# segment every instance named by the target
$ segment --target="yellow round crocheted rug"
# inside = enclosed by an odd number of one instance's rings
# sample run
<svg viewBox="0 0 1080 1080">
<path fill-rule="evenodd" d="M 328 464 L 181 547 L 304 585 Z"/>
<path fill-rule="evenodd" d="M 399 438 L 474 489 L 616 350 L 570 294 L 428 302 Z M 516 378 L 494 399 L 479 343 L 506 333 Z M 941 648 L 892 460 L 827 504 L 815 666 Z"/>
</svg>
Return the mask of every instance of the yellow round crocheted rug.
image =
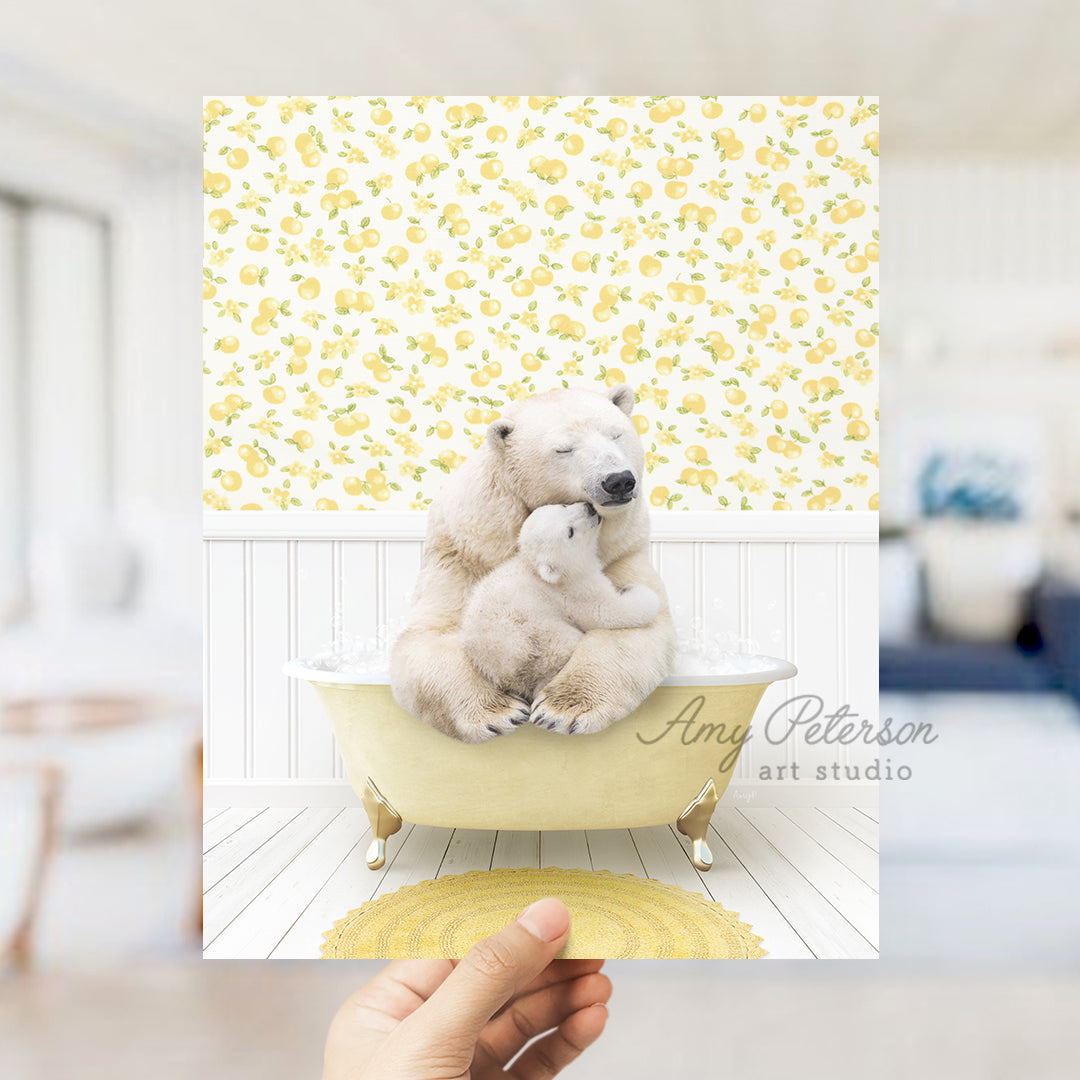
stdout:
<svg viewBox="0 0 1080 1080">
<path fill-rule="evenodd" d="M 762 957 L 761 938 L 722 905 L 657 880 L 605 871 L 547 868 L 476 871 L 420 882 L 383 895 L 348 913 L 324 934 L 323 958 L 461 958 L 474 942 L 502 928 L 534 900 L 550 895 L 562 899 L 572 913 L 572 930 L 561 957 L 659 959 L 680 958 L 741 959 Z"/>
</svg>

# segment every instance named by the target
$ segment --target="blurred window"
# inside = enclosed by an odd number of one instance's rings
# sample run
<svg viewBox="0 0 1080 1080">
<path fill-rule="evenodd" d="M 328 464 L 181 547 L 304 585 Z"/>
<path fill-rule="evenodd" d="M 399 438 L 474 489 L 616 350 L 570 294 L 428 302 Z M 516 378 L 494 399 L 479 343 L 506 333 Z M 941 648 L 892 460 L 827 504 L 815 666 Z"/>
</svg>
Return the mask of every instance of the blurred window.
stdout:
<svg viewBox="0 0 1080 1080">
<path fill-rule="evenodd" d="M 110 230 L 107 220 L 93 213 L 0 191 L 0 497 L 0 626 L 26 614 L 31 600 L 28 588 L 29 546 L 40 538 L 76 534 L 81 522 L 108 514 L 113 502 L 113 407 L 111 359 Z"/>
</svg>

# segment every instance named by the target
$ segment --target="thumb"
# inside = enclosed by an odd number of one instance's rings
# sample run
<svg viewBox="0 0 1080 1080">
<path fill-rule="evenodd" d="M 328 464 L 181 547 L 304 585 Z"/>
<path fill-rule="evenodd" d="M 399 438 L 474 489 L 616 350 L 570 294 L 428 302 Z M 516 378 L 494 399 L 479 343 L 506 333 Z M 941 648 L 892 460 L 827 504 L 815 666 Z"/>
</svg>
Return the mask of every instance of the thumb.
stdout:
<svg viewBox="0 0 1080 1080">
<path fill-rule="evenodd" d="M 475 944 L 429 999 L 409 1019 L 409 1024 L 418 1040 L 445 1047 L 447 1041 L 460 1039 L 470 1047 L 491 1017 L 515 995 L 525 988 L 555 957 L 565 942 L 570 928 L 570 912 L 560 900 L 546 897 L 530 905 L 513 922 L 497 933 Z"/>
</svg>

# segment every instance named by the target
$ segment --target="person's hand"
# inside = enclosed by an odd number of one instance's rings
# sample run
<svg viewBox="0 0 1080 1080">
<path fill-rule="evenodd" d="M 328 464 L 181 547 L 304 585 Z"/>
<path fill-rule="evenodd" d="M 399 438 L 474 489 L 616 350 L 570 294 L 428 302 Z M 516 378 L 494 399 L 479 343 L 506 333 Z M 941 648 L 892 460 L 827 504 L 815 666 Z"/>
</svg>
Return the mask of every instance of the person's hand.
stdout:
<svg viewBox="0 0 1080 1080">
<path fill-rule="evenodd" d="M 603 960 L 554 960 L 569 934 L 569 912 L 559 900 L 538 900 L 501 931 L 474 945 L 462 960 L 398 960 L 388 966 L 347 1000 L 331 1023 L 326 1046 L 323 1080 L 479 1080 L 506 1075 L 523 1080 L 538 1080 L 556 1075 L 600 1035 L 606 1022 L 611 983 L 600 971 Z M 547 1031 L 508 1068 L 508 1064 L 531 1040 Z"/>
</svg>

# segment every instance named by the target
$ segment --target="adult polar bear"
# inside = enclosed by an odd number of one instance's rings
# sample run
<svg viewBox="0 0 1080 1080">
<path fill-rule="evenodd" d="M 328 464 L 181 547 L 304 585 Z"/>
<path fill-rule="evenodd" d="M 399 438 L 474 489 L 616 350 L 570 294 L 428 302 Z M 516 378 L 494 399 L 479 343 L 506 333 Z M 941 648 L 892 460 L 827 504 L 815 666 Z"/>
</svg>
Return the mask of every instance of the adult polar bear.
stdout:
<svg viewBox="0 0 1080 1080">
<path fill-rule="evenodd" d="M 641 492 L 645 450 L 629 416 L 635 403 L 632 389 L 621 383 L 606 393 L 580 389 L 563 389 L 537 394 L 515 405 L 489 427 L 484 445 L 456 473 L 431 506 L 423 561 L 408 624 L 396 642 L 390 659 L 393 694 L 402 707 L 442 732 L 466 741 L 478 743 L 531 719 L 559 732 L 593 733 L 630 713 L 669 674 L 676 640 L 662 583 L 648 562 L 649 518 Z M 661 597 L 661 611 L 649 627 L 587 632 L 563 668 L 530 704 L 487 682 L 467 661 L 457 633 L 466 599 L 478 579 L 515 554 L 518 532 L 526 517 L 541 504 L 591 502 L 603 518 L 599 549 L 605 572 L 618 587 L 641 582 Z"/>
</svg>

